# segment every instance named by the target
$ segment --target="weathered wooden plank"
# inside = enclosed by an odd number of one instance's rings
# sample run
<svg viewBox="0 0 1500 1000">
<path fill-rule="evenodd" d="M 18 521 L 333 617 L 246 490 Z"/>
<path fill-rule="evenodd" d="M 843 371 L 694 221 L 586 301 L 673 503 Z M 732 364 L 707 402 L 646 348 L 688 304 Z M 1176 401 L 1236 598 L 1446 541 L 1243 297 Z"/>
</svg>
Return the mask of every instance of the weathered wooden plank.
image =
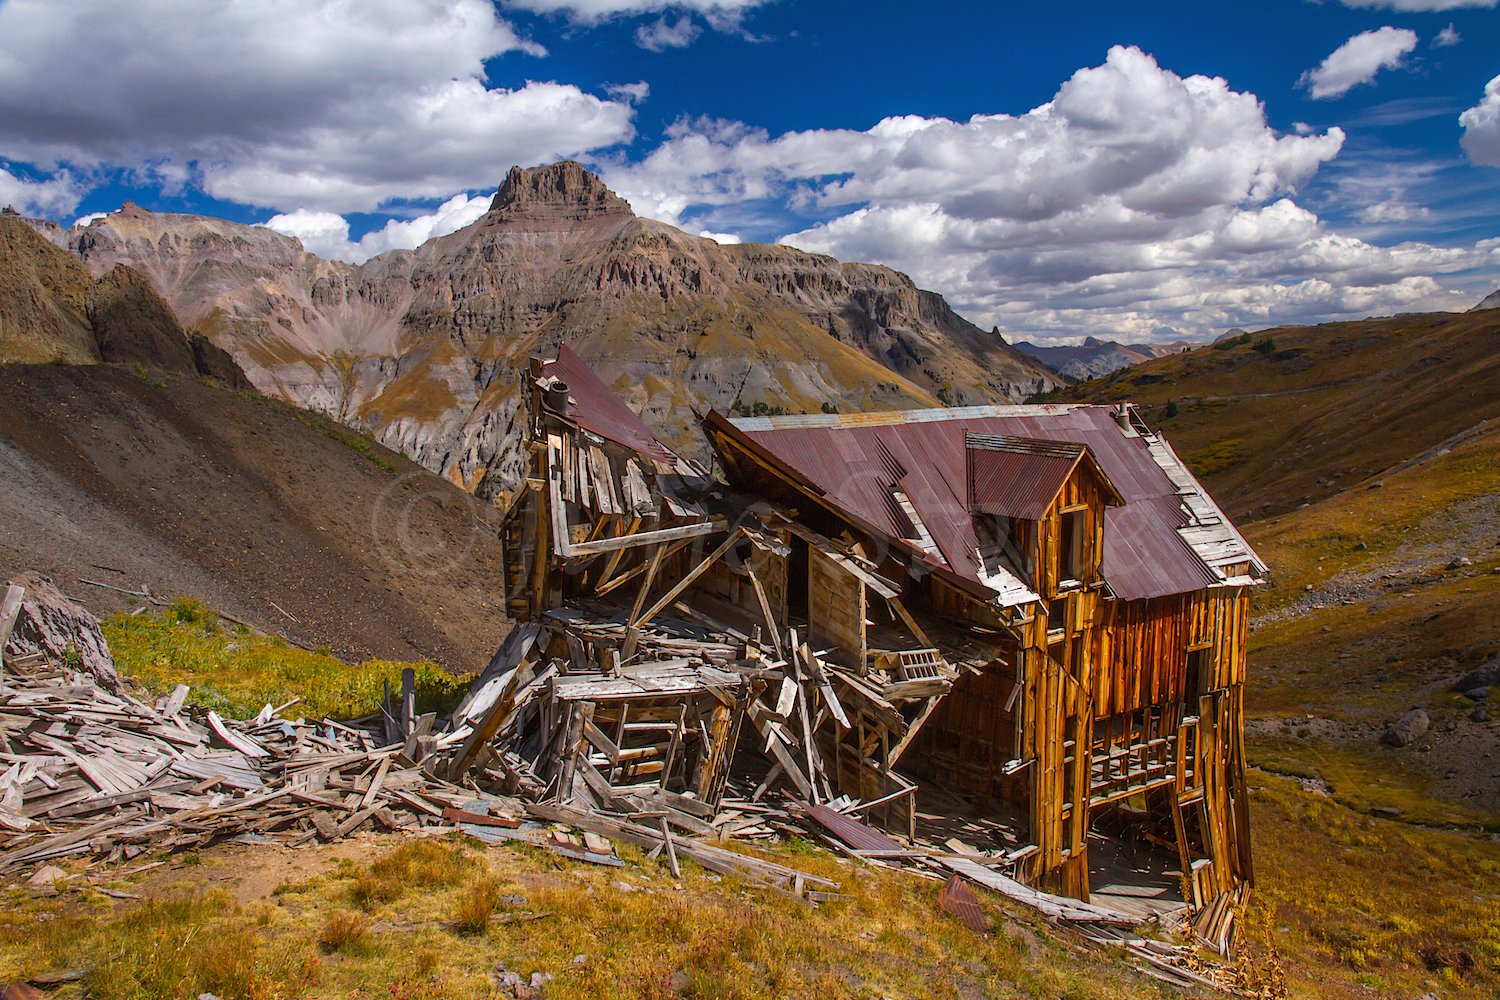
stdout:
<svg viewBox="0 0 1500 1000">
<path fill-rule="evenodd" d="M 571 555 L 590 555 L 617 551 L 649 544 L 687 539 L 710 534 L 722 527 L 723 521 L 702 521 L 696 523 L 627 534 L 611 538 L 603 538 L 592 541 L 575 543 L 571 546 Z"/>
</svg>

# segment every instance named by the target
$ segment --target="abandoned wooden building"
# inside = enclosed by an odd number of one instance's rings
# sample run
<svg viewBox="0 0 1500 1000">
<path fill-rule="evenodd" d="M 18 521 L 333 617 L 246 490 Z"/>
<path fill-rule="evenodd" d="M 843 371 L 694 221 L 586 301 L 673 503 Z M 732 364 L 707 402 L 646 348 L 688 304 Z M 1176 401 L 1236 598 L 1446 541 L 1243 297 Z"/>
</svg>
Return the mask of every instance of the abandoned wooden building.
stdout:
<svg viewBox="0 0 1500 1000">
<path fill-rule="evenodd" d="M 679 721 L 720 701 L 717 732 L 739 739 L 734 766 L 761 763 L 757 796 L 774 786 L 811 805 L 846 796 L 867 820 L 909 840 L 919 836 L 923 794 L 940 788 L 997 817 L 1004 829 L 989 855 L 1022 882 L 1088 900 L 1090 827 L 1112 824 L 1171 850 L 1186 903 L 1197 909 L 1253 881 L 1242 740 L 1249 587 L 1265 577 L 1265 566 L 1170 448 L 1129 406 L 1008 406 L 730 419 L 712 411 L 701 423 L 722 474 L 715 477 L 679 457 L 565 348 L 530 372 L 532 473 L 503 516 L 510 608 L 518 618 L 593 622 L 597 643 L 572 655 L 580 670 L 622 679 L 654 658 L 680 656 L 684 628 L 739 644 L 737 656 L 678 664 L 732 672 L 746 681 L 735 688 L 695 682 L 695 705 L 676 709 L 679 735 L 656 752 L 678 754 L 680 740 L 695 737 L 707 775 L 684 769 L 659 779 L 661 795 L 694 795 L 695 782 L 720 783 L 728 766 L 720 738 Z M 655 720 L 675 711 L 659 698 L 649 706 Z M 624 713 L 607 719 L 625 733 Z"/>
</svg>

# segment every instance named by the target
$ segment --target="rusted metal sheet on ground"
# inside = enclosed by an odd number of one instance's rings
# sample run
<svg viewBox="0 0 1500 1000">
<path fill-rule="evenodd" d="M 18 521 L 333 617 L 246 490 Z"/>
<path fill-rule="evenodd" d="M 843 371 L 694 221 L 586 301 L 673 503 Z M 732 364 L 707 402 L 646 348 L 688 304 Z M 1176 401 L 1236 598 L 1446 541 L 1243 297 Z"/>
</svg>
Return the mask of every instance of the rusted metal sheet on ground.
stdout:
<svg viewBox="0 0 1500 1000">
<path fill-rule="evenodd" d="M 972 930 L 981 933 L 988 933 L 992 926 L 990 919 L 983 913 L 978 899 L 961 876 L 953 875 L 940 889 L 938 895 L 939 907 L 945 912 L 955 917 Z"/>
<path fill-rule="evenodd" d="M 885 852 L 899 852 L 903 850 L 901 845 L 889 837 L 827 806 L 817 805 L 808 810 L 809 816 L 845 844 L 856 851 Z"/>
</svg>

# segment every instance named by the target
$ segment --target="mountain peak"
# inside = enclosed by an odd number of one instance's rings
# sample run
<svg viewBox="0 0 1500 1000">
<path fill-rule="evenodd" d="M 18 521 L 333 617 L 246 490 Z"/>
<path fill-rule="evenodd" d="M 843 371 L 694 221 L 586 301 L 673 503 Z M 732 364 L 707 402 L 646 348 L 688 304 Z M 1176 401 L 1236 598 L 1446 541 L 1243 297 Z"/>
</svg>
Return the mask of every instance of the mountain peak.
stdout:
<svg viewBox="0 0 1500 1000">
<path fill-rule="evenodd" d="M 597 175 L 587 170 L 576 161 L 569 160 L 527 169 L 513 166 L 500 186 L 489 209 L 491 214 L 540 216 L 557 219 L 583 220 L 604 217 L 635 218 L 628 202 L 611 191 Z"/>
</svg>

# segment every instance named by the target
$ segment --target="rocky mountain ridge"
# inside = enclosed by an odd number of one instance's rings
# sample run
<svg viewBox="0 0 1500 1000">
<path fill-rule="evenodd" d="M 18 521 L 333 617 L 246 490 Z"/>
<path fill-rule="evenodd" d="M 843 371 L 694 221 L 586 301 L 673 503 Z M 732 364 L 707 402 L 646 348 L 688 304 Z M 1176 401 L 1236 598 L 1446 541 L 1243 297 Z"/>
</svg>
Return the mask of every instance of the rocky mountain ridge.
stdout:
<svg viewBox="0 0 1500 1000">
<path fill-rule="evenodd" d="M 1016 342 L 1015 347 L 1020 351 L 1037 359 L 1062 375 L 1082 381 L 1107 375 L 1118 370 L 1197 346 L 1181 340 L 1165 344 L 1148 343 L 1124 345 L 1114 341 L 1102 341 L 1090 336 L 1079 346 L 1044 347 L 1026 342 Z"/>
<path fill-rule="evenodd" d="M 124 263 L 147 277 L 184 323 L 230 352 L 259 390 L 336 417 L 468 489 L 488 492 L 514 485 L 521 465 L 515 450 L 519 375 L 532 355 L 548 356 L 566 341 L 663 436 L 691 455 L 704 453 L 692 419 L 693 410 L 802 412 L 1021 401 L 1060 382 L 1046 367 L 957 316 L 944 300 L 897 271 L 766 244 L 724 245 L 633 214 L 629 204 L 572 161 L 508 172 L 485 216 L 466 228 L 411 249 L 390 251 L 359 266 L 318 258 L 294 239 L 265 229 L 198 216 L 150 212 L 131 204 L 82 228 L 36 227 L 96 276 Z"/>
<path fill-rule="evenodd" d="M 249 384 L 228 353 L 199 333 L 188 334 L 146 276 L 121 263 L 94 279 L 78 260 L 42 237 L 47 229 L 8 210 L 0 213 L 0 362 L 42 362 L 68 364 L 136 363 L 174 372 L 212 376 L 234 388 L 249 388 Z"/>
</svg>

